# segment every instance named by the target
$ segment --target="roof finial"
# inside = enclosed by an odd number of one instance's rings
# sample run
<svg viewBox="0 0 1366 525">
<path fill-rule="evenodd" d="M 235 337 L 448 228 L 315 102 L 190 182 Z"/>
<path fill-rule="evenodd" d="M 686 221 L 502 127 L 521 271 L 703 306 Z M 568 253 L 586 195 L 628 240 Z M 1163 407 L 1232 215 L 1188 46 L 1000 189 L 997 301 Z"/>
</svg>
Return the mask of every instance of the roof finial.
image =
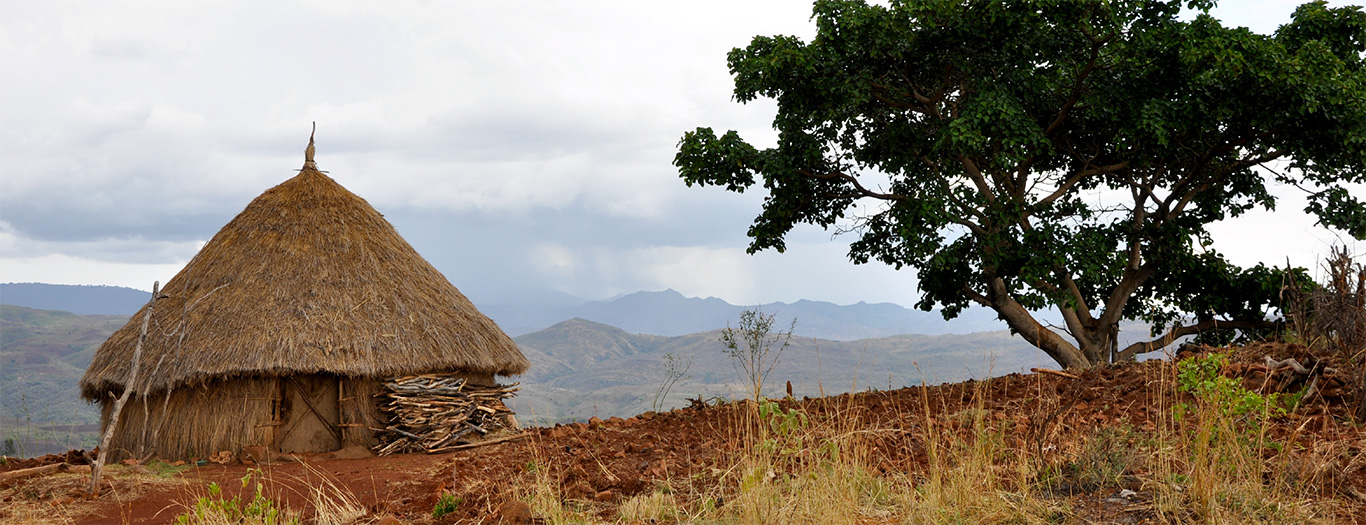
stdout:
<svg viewBox="0 0 1366 525">
<path fill-rule="evenodd" d="M 313 130 L 310 134 L 310 137 L 308 145 L 305 151 L 305 158 L 304 169 L 317 169 L 314 159 L 315 148 L 314 143 L 314 135 L 316 132 L 316 120 L 313 123 Z"/>
</svg>

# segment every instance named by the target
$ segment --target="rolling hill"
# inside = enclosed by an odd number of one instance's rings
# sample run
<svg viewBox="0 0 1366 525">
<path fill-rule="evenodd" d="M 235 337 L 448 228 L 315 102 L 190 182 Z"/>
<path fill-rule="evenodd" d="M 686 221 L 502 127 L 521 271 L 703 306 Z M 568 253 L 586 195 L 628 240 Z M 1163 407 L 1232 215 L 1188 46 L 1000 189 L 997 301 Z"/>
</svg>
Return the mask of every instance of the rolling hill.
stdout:
<svg viewBox="0 0 1366 525">
<path fill-rule="evenodd" d="M 534 366 L 525 376 L 517 378 L 524 385 L 521 395 L 512 402 L 522 418 L 544 423 L 635 414 L 652 409 L 654 395 L 664 376 L 666 354 L 692 364 L 687 378 L 676 384 L 663 407 L 683 406 L 687 397 L 745 397 L 745 390 L 719 339 L 719 330 L 676 336 L 631 334 L 617 327 L 575 318 L 515 339 Z M 932 384 L 1001 375 L 1042 366 L 1055 366 L 1047 356 L 1005 331 L 957 335 L 903 335 L 847 341 L 794 337 L 772 374 L 766 393 L 781 396 L 787 381 L 791 381 L 797 397 L 870 389 L 888 389 L 917 384 Z"/>
</svg>

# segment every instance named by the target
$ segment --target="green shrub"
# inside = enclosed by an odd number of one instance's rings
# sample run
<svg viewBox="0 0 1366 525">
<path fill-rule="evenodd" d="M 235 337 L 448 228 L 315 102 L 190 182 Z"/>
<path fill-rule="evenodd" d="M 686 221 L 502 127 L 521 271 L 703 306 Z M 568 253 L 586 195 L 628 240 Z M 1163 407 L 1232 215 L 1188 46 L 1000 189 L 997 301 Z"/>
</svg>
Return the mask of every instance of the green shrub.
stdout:
<svg viewBox="0 0 1366 525">
<path fill-rule="evenodd" d="M 444 493 L 439 498 L 432 512 L 433 518 L 439 518 L 443 516 L 457 511 L 463 499 L 457 498 L 452 494 L 448 493 Z"/>
<path fill-rule="evenodd" d="M 225 500 L 222 495 L 222 488 L 212 481 L 208 486 L 209 494 L 198 499 L 190 511 L 177 517 L 177 523 L 185 525 L 232 523 L 270 525 L 297 524 L 301 522 L 297 517 L 286 515 L 271 499 L 264 497 L 262 484 L 256 480 L 253 500 L 244 506 L 239 495 Z M 261 472 L 256 469 L 249 469 L 246 475 L 241 479 L 242 487 L 246 488 Z"/>
<path fill-rule="evenodd" d="M 1221 372 L 1228 362 L 1228 355 L 1216 353 L 1203 357 L 1189 358 L 1177 363 L 1177 382 L 1178 390 L 1189 393 L 1215 410 L 1222 416 L 1232 420 L 1245 421 L 1250 418 L 1283 416 L 1288 412 L 1283 404 L 1295 402 L 1297 396 L 1288 396 L 1281 394 L 1262 395 L 1245 388 L 1239 380 L 1223 376 Z M 1178 419 L 1193 411 L 1189 405 L 1182 403 L 1176 406 Z"/>
</svg>

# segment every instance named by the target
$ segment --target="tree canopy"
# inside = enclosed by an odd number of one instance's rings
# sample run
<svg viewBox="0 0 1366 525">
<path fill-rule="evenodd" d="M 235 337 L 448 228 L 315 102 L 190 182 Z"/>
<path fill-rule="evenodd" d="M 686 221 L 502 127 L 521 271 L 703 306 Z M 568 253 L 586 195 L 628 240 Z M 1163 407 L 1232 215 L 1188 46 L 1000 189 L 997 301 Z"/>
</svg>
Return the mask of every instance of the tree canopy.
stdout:
<svg viewBox="0 0 1366 525">
<path fill-rule="evenodd" d="M 808 43 L 791 36 L 761 36 L 727 56 L 738 102 L 776 98 L 776 147 L 757 149 L 732 130 L 720 136 L 705 126 L 683 135 L 674 163 L 686 183 L 741 192 L 761 184 L 768 194 L 750 230 L 750 252 L 785 249 L 784 238 L 799 223 L 853 233 L 849 256 L 858 265 L 873 260 L 918 271 L 921 309 L 940 307 L 948 318 L 974 303 L 993 308 L 1013 330 L 1066 367 L 1084 367 L 1159 349 L 1184 335 L 1265 327 L 1282 281 L 1277 270 L 1263 266 L 1237 268 L 1211 247 L 1210 224 L 1277 203 L 1268 185 L 1294 185 L 1307 193 L 1307 209 L 1323 225 L 1366 239 L 1366 206 L 1352 187 L 1366 182 L 1366 16 L 1359 8 L 1304 4 L 1272 36 L 1224 26 L 1207 13 L 1213 1 L 1187 1 L 1196 16 L 1182 20 L 1180 0 L 1052 1 L 1035 2 L 900 0 L 883 7 L 854 0 L 816 0 L 813 10 L 818 34 Z M 1153 321 L 1155 340 L 1117 348 L 1120 320 Z M 1031 313 L 1052 307 L 1060 311 L 1065 326 L 1050 330 Z"/>
</svg>

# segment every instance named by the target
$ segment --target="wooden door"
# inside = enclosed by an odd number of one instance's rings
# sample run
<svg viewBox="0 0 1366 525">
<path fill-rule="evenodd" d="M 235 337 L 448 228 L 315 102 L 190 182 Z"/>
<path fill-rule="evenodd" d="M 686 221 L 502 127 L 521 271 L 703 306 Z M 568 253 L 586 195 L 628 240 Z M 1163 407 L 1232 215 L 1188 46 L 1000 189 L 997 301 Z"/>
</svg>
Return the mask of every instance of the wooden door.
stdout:
<svg viewBox="0 0 1366 525">
<path fill-rule="evenodd" d="M 326 452 L 339 449 L 341 441 L 339 399 L 339 381 L 337 377 L 328 375 L 308 375 L 304 376 L 289 376 L 280 378 L 280 408 L 281 424 L 276 439 L 278 451 L 282 453 L 303 452 Z"/>
</svg>

